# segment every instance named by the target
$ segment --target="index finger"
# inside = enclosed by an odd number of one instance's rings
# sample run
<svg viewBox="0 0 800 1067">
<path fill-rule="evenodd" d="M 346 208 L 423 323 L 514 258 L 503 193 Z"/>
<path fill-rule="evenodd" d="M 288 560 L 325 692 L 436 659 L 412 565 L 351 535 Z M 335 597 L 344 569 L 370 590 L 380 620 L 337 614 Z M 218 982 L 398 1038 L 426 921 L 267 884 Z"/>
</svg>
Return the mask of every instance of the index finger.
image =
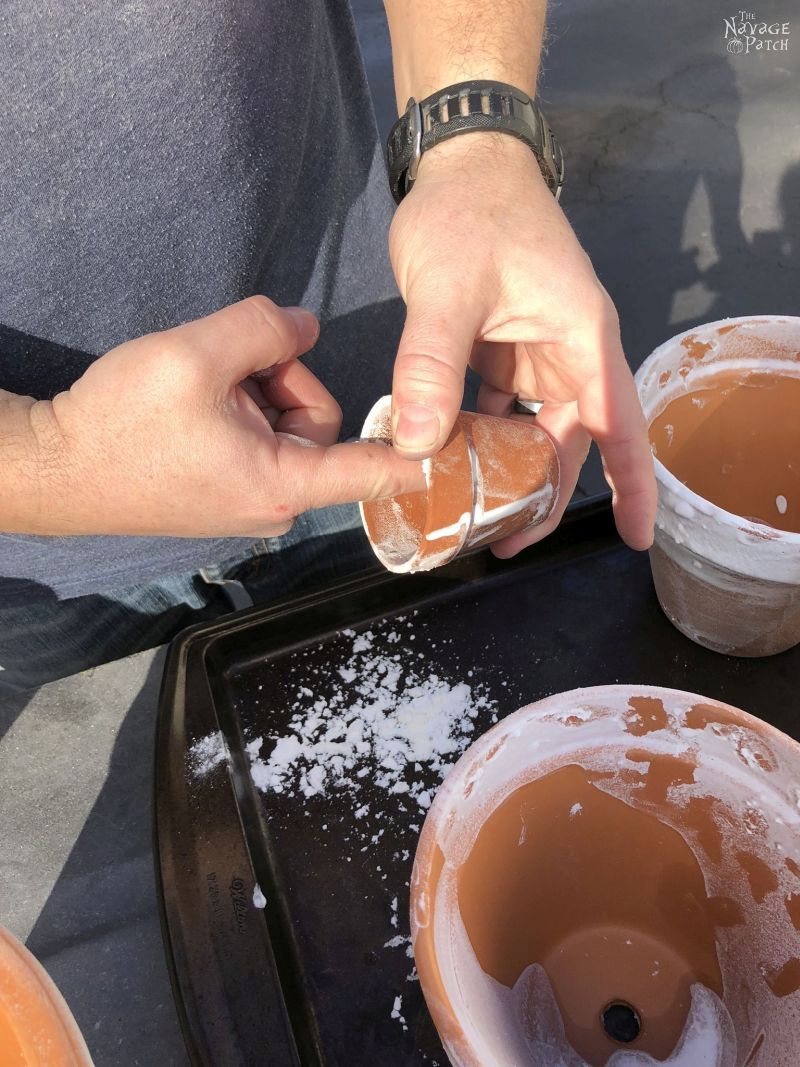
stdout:
<svg viewBox="0 0 800 1067">
<path fill-rule="evenodd" d="M 652 543 L 657 497 L 653 463 L 646 424 L 632 375 L 618 342 L 607 340 L 608 351 L 600 362 L 602 369 L 581 388 L 578 398 L 578 409 L 581 422 L 598 444 L 603 460 L 607 480 L 612 490 L 615 519 L 620 536 L 631 548 L 642 550 L 649 548 Z"/>
</svg>

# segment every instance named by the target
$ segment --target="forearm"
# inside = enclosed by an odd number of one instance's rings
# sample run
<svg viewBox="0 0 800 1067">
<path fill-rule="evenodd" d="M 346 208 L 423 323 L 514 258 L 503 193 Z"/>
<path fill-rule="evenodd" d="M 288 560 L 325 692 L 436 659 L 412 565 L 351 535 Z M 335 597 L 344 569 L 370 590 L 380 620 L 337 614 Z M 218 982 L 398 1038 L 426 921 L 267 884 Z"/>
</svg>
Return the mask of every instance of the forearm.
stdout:
<svg viewBox="0 0 800 1067">
<path fill-rule="evenodd" d="M 44 534 L 61 532 L 55 507 L 55 486 L 60 463 L 50 404 L 0 390 L 0 531 L 8 533 L 27 533 Z"/>
<path fill-rule="evenodd" d="M 384 0 L 390 31 L 398 114 L 405 110 L 409 96 L 419 100 L 450 84 L 472 79 L 489 79 L 508 82 L 534 96 L 545 22 L 546 0 Z"/>
</svg>

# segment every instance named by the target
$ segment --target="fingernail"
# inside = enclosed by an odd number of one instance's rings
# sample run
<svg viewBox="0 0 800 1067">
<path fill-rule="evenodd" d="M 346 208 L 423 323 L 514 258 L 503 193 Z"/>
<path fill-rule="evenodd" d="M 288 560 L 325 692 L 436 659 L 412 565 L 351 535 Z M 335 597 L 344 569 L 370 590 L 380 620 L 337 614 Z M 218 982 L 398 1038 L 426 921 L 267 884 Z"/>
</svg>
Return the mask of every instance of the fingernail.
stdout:
<svg viewBox="0 0 800 1067">
<path fill-rule="evenodd" d="M 315 344 L 320 332 L 320 324 L 312 312 L 300 307 L 288 307 L 284 309 L 291 317 L 297 326 L 299 338 L 299 346 L 306 350 Z"/>
<path fill-rule="evenodd" d="M 394 443 L 404 449 L 422 451 L 432 448 L 436 444 L 440 431 L 440 425 L 438 416 L 433 410 L 423 405 L 415 404 L 407 404 L 400 409 L 396 419 L 393 435 Z"/>
</svg>

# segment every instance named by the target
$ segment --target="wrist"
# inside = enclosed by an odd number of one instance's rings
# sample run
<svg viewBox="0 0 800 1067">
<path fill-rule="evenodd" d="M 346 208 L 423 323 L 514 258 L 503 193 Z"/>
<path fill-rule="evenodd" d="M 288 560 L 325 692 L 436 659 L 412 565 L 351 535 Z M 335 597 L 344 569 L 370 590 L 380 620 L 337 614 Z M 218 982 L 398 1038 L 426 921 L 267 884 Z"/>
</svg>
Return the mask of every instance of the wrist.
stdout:
<svg viewBox="0 0 800 1067">
<path fill-rule="evenodd" d="M 564 179 L 563 153 L 544 115 L 526 93 L 509 83 L 479 80 L 453 84 L 421 101 L 411 100 L 407 110 L 393 126 L 387 139 L 389 181 L 392 195 L 397 203 L 412 189 L 421 169 L 434 175 L 444 166 L 448 174 L 453 163 L 466 173 L 468 160 L 477 184 L 484 184 L 487 170 L 501 186 L 505 185 L 504 175 L 499 174 L 497 165 L 533 176 L 538 168 L 552 194 L 558 199 Z M 424 162 L 428 155 L 436 159 L 436 164 Z M 443 147 L 450 141 L 460 142 L 454 147 Z"/>
<path fill-rule="evenodd" d="M 539 166 L 535 156 L 527 144 L 512 135 L 503 132 L 476 130 L 441 142 L 424 151 L 419 161 L 417 181 L 423 178 L 435 178 L 439 175 L 459 172 L 462 180 L 467 181 L 483 178 L 488 171 L 497 167 L 514 171 L 539 173 Z"/>
</svg>

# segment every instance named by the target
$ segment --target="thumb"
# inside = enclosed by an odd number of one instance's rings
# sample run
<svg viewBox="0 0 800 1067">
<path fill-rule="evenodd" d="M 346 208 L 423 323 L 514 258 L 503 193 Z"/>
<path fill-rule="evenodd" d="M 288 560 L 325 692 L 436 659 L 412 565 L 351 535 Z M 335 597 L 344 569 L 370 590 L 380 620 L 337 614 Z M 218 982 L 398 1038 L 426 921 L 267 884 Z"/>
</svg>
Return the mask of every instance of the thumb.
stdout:
<svg viewBox="0 0 800 1067">
<path fill-rule="evenodd" d="M 451 431 L 462 402 L 465 374 L 474 341 L 480 329 L 482 319 L 477 308 L 467 310 L 459 304 L 454 291 L 437 298 L 435 294 L 426 294 L 424 298 L 409 296 L 407 316 L 394 367 L 392 417 L 393 442 L 397 452 L 408 458 L 423 458 L 434 454 L 443 446 Z"/>
<path fill-rule="evenodd" d="M 292 486 L 296 513 L 332 505 L 382 498 L 425 489 L 425 479 L 422 462 L 404 459 L 390 446 L 372 442 L 358 442 L 332 445 L 327 447 L 317 446 L 292 436 L 278 433 L 278 460 L 283 479 Z"/>
<path fill-rule="evenodd" d="M 265 296 L 257 295 L 228 306 L 207 316 L 165 332 L 169 342 L 190 352 L 193 357 L 205 358 L 227 388 L 258 372 L 301 355 L 314 345 L 319 333 L 319 323 L 311 312 L 301 308 L 281 308 Z"/>
</svg>

